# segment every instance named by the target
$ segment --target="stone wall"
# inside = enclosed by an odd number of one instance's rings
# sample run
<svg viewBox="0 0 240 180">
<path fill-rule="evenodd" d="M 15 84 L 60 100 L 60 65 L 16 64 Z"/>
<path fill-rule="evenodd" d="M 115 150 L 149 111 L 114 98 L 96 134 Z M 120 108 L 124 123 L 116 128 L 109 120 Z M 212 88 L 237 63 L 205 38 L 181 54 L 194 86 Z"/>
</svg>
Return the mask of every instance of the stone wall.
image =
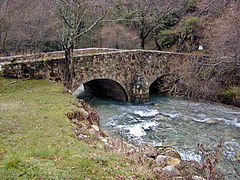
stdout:
<svg viewBox="0 0 240 180">
<path fill-rule="evenodd" d="M 115 51 L 93 54 L 75 56 L 74 74 L 73 81 L 73 90 L 76 90 L 80 86 L 92 80 L 91 87 L 98 87 L 94 84 L 94 80 L 100 79 L 107 80 L 111 80 L 122 86 L 122 89 L 116 88 L 119 92 L 115 95 L 127 93 L 128 101 L 133 102 L 142 103 L 148 101 L 149 95 L 149 87 L 156 79 L 164 75 L 169 74 L 180 73 L 181 70 L 185 63 L 195 63 L 202 60 L 203 55 L 193 55 L 189 54 L 155 51 L 133 50 L 123 50 L 119 51 Z M 12 63 L 4 66 L 3 72 L 5 77 L 27 78 L 32 79 L 40 79 L 44 78 L 54 80 L 62 80 L 63 69 L 64 65 L 64 58 L 58 58 L 54 59 L 33 61 L 28 61 L 19 63 Z M 104 88 L 110 90 L 109 86 L 101 86 Z M 126 91 L 120 94 L 120 90 Z M 107 93 L 112 96 L 113 93 Z"/>
<path fill-rule="evenodd" d="M 3 66 L 3 75 L 4 77 L 13 78 L 34 79 L 45 79 L 54 80 L 59 81 L 57 80 L 62 80 L 63 69 L 64 65 L 64 58 L 60 58 L 56 59 L 32 61 L 18 63 L 14 63 L 8 64 Z"/>
</svg>

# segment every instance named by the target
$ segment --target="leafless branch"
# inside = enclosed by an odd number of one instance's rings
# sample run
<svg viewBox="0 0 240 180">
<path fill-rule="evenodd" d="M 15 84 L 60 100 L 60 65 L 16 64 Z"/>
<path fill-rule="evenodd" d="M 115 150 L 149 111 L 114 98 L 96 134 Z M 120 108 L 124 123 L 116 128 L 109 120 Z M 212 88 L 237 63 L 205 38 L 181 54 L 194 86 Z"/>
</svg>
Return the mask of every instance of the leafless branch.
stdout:
<svg viewBox="0 0 240 180">
<path fill-rule="evenodd" d="M 97 20 L 90 26 L 85 30 L 77 35 L 76 38 L 77 38 L 83 35 L 93 29 L 98 23 L 104 19 L 107 13 L 107 11 L 105 11 L 104 15 Z"/>
</svg>

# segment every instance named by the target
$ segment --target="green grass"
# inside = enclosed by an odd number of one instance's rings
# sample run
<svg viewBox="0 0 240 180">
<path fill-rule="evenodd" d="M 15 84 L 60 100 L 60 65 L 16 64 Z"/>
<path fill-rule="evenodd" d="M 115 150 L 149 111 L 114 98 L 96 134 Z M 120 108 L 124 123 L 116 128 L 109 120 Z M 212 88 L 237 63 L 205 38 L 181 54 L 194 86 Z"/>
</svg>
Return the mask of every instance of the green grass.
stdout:
<svg viewBox="0 0 240 180">
<path fill-rule="evenodd" d="M 65 113 L 75 108 L 72 104 L 75 100 L 72 96 L 63 92 L 63 88 L 60 84 L 50 83 L 44 80 L 31 80 L 27 81 L 12 79 L 4 79 L 0 74 L 0 179 L 92 179 L 119 179 L 116 177 L 124 177 L 130 180 L 132 175 L 137 175 L 140 179 L 144 179 L 144 173 L 139 171 L 123 157 L 117 154 L 105 151 L 95 146 L 91 147 L 76 139 L 74 131 L 74 125 L 66 118 Z"/>
</svg>

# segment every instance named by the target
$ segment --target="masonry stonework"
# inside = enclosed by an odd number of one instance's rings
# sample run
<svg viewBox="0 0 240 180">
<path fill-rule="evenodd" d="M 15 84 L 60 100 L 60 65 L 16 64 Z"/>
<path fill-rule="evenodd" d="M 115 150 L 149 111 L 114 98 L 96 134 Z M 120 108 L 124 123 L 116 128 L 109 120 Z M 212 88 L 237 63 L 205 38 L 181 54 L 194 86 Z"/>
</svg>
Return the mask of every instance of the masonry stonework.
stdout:
<svg viewBox="0 0 240 180">
<path fill-rule="evenodd" d="M 73 85 L 73 90 L 76 90 L 80 86 L 94 80 L 110 80 L 114 81 L 120 85 L 127 95 L 128 102 L 141 103 L 147 102 L 149 98 L 149 87 L 155 80 L 164 75 L 169 74 L 177 73 L 177 71 L 181 71 L 181 67 L 183 63 L 187 61 L 191 63 L 198 61 L 204 56 L 202 55 L 193 55 L 180 53 L 176 53 L 156 51 L 134 50 L 122 50 L 116 51 L 98 52 L 93 54 L 79 55 L 74 57 L 75 62 L 74 66 Z M 64 58 L 57 58 L 53 59 L 41 60 L 18 62 L 16 62 L 3 66 L 3 73 L 5 77 L 23 78 L 30 79 L 49 79 L 58 81 L 61 81 L 63 76 Z M 121 100 L 120 97 L 115 99 Z"/>
</svg>

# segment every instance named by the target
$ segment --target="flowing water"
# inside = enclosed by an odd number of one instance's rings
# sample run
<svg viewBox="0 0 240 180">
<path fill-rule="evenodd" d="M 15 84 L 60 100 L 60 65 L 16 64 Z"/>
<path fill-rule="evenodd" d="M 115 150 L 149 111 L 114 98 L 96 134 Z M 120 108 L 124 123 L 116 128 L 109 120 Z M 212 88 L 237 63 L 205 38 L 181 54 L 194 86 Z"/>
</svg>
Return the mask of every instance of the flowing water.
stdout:
<svg viewBox="0 0 240 180">
<path fill-rule="evenodd" d="M 208 147 L 215 147 L 220 141 L 224 141 L 225 148 L 223 160 L 219 167 L 224 174 L 227 174 L 227 179 L 237 179 L 239 178 L 234 168 L 240 172 L 240 121 L 240 109 L 217 104 L 193 102 L 180 99 L 175 99 L 167 97 L 156 96 L 152 96 L 149 103 L 141 105 L 136 105 L 105 100 L 96 98 L 91 101 L 91 104 L 96 108 L 100 115 L 100 122 L 101 128 L 111 136 L 124 139 L 133 143 L 139 143 L 150 142 L 156 145 L 175 147 L 181 155 L 183 159 L 200 161 L 201 159 L 196 150 L 196 143 L 202 143 Z"/>
</svg>

